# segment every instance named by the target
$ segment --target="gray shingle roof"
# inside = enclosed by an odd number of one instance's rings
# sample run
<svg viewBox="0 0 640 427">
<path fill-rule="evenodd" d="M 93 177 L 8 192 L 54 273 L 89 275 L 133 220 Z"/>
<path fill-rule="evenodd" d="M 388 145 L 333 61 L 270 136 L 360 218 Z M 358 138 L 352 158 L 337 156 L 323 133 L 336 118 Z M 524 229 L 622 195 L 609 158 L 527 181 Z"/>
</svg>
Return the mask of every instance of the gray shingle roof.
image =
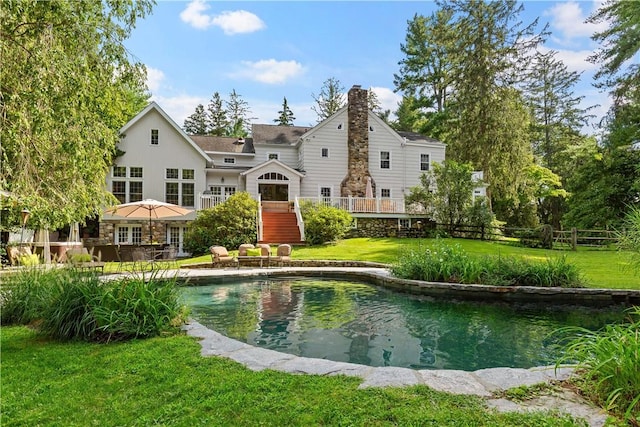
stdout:
<svg viewBox="0 0 640 427">
<path fill-rule="evenodd" d="M 253 138 L 245 138 L 244 144 L 239 144 L 237 137 L 204 136 L 192 135 L 190 137 L 200 148 L 206 152 L 218 152 L 241 153 L 255 153 L 253 145 Z"/>
<path fill-rule="evenodd" d="M 415 132 L 397 131 L 397 132 L 400 136 L 406 138 L 408 142 L 409 141 L 414 142 L 424 142 L 424 141 L 432 143 L 442 143 L 442 142 L 436 139 L 428 137 L 424 135 Z"/>
<path fill-rule="evenodd" d="M 255 144 L 285 144 L 290 145 L 295 144 L 302 135 L 311 129 L 311 127 L 289 126 L 268 125 L 262 124 L 254 124 L 252 127 L 252 136 Z"/>
</svg>

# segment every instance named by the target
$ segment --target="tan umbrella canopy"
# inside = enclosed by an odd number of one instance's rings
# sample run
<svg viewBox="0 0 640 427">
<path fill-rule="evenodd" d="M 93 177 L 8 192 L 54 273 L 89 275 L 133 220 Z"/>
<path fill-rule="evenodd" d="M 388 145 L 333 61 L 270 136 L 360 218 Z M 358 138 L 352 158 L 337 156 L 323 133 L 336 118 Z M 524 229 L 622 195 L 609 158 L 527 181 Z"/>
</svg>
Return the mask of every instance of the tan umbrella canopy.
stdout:
<svg viewBox="0 0 640 427">
<path fill-rule="evenodd" d="M 109 214 L 128 218 L 149 219 L 149 225 L 150 243 L 152 240 L 151 224 L 153 219 L 157 219 L 169 217 L 186 215 L 194 211 L 177 205 L 159 201 L 152 199 L 146 199 L 141 201 L 121 204 L 107 210 Z"/>
<path fill-rule="evenodd" d="M 374 196 L 373 194 L 372 181 L 371 177 L 367 177 L 366 188 L 365 193 L 365 197 L 368 198 L 373 198 Z"/>
</svg>

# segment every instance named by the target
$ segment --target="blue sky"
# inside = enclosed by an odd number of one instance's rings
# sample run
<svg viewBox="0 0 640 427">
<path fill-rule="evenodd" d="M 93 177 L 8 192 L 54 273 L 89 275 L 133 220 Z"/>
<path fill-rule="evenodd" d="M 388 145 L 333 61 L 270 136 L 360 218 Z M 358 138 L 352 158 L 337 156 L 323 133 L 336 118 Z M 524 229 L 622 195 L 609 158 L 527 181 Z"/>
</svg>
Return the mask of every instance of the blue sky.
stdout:
<svg viewBox="0 0 640 427">
<path fill-rule="evenodd" d="M 395 110 L 401 95 L 394 93 L 393 77 L 399 70 L 398 63 L 403 56 L 399 46 L 405 41 L 407 22 L 416 14 L 429 15 L 437 6 L 430 1 L 282 1 L 224 2 L 199 0 L 187 1 L 159 1 L 150 16 L 139 22 L 126 44 L 132 55 L 147 66 L 149 87 L 153 98 L 180 126 L 200 102 L 205 106 L 217 90 L 225 100 L 234 88 L 250 106 L 253 123 L 271 124 L 277 116 L 285 96 L 296 118 L 295 124 L 302 126 L 315 125 L 317 116 L 311 109 L 314 104 L 312 94 L 318 95 L 323 84 L 330 77 L 337 78 L 347 91 L 352 85 L 373 88 L 385 109 Z M 597 28 L 583 21 L 602 3 L 598 1 L 524 1 L 523 23 L 529 23 L 539 16 L 541 28 L 547 22 L 552 33 L 542 49 L 554 49 L 569 68 L 583 74 L 575 93 L 585 96 L 584 106 L 600 104 L 593 112 L 602 117 L 609 105 L 608 97 L 591 86 L 596 66 L 586 61 L 586 57 L 598 46 L 589 38 Z"/>
</svg>

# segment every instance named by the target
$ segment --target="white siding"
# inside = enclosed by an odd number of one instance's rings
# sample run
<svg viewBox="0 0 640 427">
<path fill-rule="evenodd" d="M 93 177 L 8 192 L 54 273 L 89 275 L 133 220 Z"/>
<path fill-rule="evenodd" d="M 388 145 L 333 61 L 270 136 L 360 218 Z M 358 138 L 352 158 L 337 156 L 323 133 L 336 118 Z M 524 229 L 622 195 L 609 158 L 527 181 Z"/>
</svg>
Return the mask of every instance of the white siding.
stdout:
<svg viewBox="0 0 640 427">
<path fill-rule="evenodd" d="M 256 166 L 269 160 L 267 155 L 270 153 L 278 153 L 278 160 L 290 167 L 294 169 L 298 167 L 298 154 L 297 150 L 294 146 L 281 144 L 254 144 L 255 154 L 255 163 L 251 166 Z"/>
<path fill-rule="evenodd" d="M 143 200 L 148 198 L 165 201 L 165 172 L 167 168 L 178 168 L 181 174 L 181 169 L 194 169 L 194 180 L 190 181 L 176 180 L 180 182 L 195 182 L 195 195 L 197 199 L 197 193 L 205 189 L 205 177 L 206 159 L 169 123 L 156 111 L 152 109 L 135 123 L 126 131 L 126 135 L 119 144 L 119 148 L 126 153 L 122 156 L 117 158 L 115 162 L 116 166 L 137 167 L 143 167 Z M 151 129 L 158 129 L 159 140 L 157 145 L 151 145 Z M 108 189 L 111 189 L 111 172 L 107 180 Z"/>
<path fill-rule="evenodd" d="M 346 175 L 348 155 L 347 146 L 347 110 L 343 109 L 342 113 L 338 114 L 318 125 L 303 142 L 304 148 L 302 160 L 302 166 L 306 176 L 302 181 L 300 197 L 318 197 L 320 187 L 333 187 L 332 196 L 340 196 L 340 184 Z M 321 155 L 322 148 L 329 148 L 329 157 L 324 159 Z M 337 129 L 340 124 L 342 129 Z"/>
</svg>

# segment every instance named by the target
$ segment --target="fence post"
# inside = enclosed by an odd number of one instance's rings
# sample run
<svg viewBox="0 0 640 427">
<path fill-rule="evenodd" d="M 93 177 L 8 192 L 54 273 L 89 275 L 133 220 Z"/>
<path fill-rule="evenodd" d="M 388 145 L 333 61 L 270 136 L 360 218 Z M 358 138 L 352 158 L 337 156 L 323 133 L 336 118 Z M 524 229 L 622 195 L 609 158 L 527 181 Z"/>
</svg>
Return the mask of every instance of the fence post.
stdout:
<svg viewBox="0 0 640 427">
<path fill-rule="evenodd" d="M 577 249 L 577 228 L 573 227 L 571 230 L 571 246 L 573 251 L 576 251 Z"/>
</svg>

